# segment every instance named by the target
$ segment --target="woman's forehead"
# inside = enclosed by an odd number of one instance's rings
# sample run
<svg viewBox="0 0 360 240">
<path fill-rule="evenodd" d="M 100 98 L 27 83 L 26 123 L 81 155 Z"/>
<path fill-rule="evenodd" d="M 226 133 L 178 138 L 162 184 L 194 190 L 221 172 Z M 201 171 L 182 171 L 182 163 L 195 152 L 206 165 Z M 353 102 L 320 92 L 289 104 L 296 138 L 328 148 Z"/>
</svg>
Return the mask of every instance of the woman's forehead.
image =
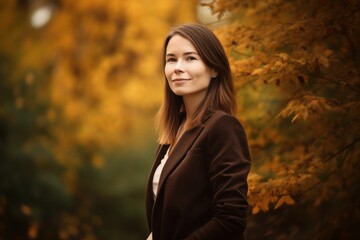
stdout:
<svg viewBox="0 0 360 240">
<path fill-rule="evenodd" d="M 185 38 L 180 35 L 175 35 L 170 39 L 166 48 L 166 54 L 179 54 L 177 53 L 186 54 L 184 53 L 189 54 L 193 53 L 198 54 L 198 52 L 195 47 L 189 40 Z"/>
</svg>

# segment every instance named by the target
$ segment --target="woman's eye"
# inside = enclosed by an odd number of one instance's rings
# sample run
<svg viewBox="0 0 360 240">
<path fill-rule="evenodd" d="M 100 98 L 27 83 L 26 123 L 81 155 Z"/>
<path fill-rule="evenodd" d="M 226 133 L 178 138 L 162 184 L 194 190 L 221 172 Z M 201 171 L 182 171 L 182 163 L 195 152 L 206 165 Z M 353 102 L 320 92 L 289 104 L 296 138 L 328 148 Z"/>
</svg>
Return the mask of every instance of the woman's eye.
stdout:
<svg viewBox="0 0 360 240">
<path fill-rule="evenodd" d="M 192 56 L 189 56 L 189 58 L 188 56 L 186 60 L 189 61 L 196 60 L 196 58 Z"/>
<path fill-rule="evenodd" d="M 177 60 L 174 58 L 169 58 L 165 61 L 168 62 L 175 62 Z"/>
</svg>

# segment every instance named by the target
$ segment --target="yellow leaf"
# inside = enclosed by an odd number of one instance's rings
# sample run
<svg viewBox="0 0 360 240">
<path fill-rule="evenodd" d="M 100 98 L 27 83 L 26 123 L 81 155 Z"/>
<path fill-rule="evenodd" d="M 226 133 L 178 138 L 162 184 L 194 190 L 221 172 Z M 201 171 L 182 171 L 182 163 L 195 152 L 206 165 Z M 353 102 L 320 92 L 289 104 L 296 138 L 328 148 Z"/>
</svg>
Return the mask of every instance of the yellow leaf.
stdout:
<svg viewBox="0 0 360 240">
<path fill-rule="evenodd" d="M 285 53 L 280 53 L 276 54 L 277 56 L 284 60 L 288 60 L 289 59 L 289 55 Z"/>
<path fill-rule="evenodd" d="M 299 114 L 296 114 L 292 119 L 291 123 L 293 123 L 299 116 Z"/>
<path fill-rule="evenodd" d="M 285 203 L 289 205 L 291 205 L 295 204 L 295 203 L 294 199 L 290 198 L 292 197 L 288 195 L 285 195 Z"/>
<path fill-rule="evenodd" d="M 254 214 L 257 214 L 260 210 L 261 209 L 257 206 L 255 206 L 252 210 L 253 215 Z"/>
<path fill-rule="evenodd" d="M 289 205 L 292 205 L 296 202 L 291 198 L 292 197 L 288 195 L 285 195 L 281 196 L 281 197 L 275 206 L 274 209 L 276 209 L 283 205 L 285 203 Z"/>
<path fill-rule="evenodd" d="M 264 70 L 263 68 L 257 68 L 259 69 L 255 69 L 251 74 L 252 75 L 261 75 Z"/>
<path fill-rule="evenodd" d="M 332 55 L 333 51 L 329 49 L 326 49 L 323 54 L 325 55 L 323 56 L 330 57 L 328 56 Z"/>
<path fill-rule="evenodd" d="M 308 117 L 308 111 L 306 110 L 307 111 L 303 111 L 302 113 L 302 117 L 305 121 Z"/>
<path fill-rule="evenodd" d="M 319 58 L 319 62 L 324 66 L 327 68 L 330 66 L 329 61 L 327 58 L 320 56 Z"/>
<path fill-rule="evenodd" d="M 278 201 L 274 208 L 275 209 L 279 208 L 282 204 L 283 206 L 284 201 L 285 203 L 284 196 L 282 196 Z"/>
</svg>

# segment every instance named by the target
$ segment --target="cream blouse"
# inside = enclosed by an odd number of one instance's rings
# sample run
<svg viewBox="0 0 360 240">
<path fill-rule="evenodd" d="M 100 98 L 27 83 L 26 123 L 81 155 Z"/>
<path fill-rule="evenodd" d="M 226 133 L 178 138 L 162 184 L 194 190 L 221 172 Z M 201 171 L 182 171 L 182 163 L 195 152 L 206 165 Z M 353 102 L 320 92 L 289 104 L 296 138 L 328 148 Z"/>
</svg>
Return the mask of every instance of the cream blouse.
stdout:
<svg viewBox="0 0 360 240">
<path fill-rule="evenodd" d="M 170 145 L 165 155 L 158 166 L 154 173 L 153 180 L 153 185 L 152 183 L 154 198 L 156 198 L 160 177 L 164 166 L 168 158 L 168 152 L 169 154 Z"/>
</svg>

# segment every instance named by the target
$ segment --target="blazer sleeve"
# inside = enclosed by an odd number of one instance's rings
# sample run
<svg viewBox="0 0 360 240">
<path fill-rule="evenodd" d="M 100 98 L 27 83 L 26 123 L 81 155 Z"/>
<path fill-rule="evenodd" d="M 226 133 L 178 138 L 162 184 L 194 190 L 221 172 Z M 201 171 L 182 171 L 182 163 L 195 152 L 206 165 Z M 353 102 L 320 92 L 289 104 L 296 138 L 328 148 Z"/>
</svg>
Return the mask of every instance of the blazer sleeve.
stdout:
<svg viewBox="0 0 360 240">
<path fill-rule="evenodd" d="M 191 234 L 185 239 L 189 240 L 202 239 L 202 240 L 219 239 L 232 239 L 242 235 L 246 227 L 248 210 L 247 193 L 248 188 L 247 183 L 247 177 L 250 170 L 250 164 L 251 160 L 245 131 L 239 121 L 233 116 L 224 114 L 214 123 L 209 131 L 207 142 L 207 149 L 209 160 L 209 172 L 210 182 L 213 193 L 213 203 L 212 212 L 213 216 L 211 220 Z"/>
</svg>

